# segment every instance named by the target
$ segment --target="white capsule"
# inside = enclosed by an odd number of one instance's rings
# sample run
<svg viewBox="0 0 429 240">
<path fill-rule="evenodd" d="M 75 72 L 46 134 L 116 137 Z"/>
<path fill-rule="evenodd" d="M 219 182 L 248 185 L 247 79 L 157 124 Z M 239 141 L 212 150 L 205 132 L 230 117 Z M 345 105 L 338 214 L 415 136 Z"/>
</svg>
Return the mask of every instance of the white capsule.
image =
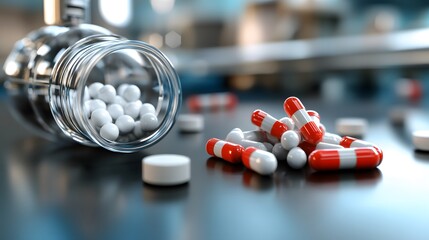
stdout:
<svg viewBox="0 0 429 240">
<path fill-rule="evenodd" d="M 287 130 L 289 131 L 284 132 L 281 137 L 281 143 L 284 149 L 289 150 L 290 150 L 293 148 L 298 146 L 301 141 L 301 134 L 299 134 L 295 131 L 291 130 Z"/>
<path fill-rule="evenodd" d="M 284 149 L 281 143 L 276 143 L 273 147 L 271 151 L 274 155 L 278 161 L 285 161 L 287 159 L 288 151 Z"/>
<path fill-rule="evenodd" d="M 267 133 L 261 130 L 253 130 L 251 131 L 247 131 L 243 132 L 244 139 L 259 142 L 263 142 L 267 141 Z"/>
<path fill-rule="evenodd" d="M 95 110 L 101 108 L 101 109 L 105 109 L 107 108 L 105 102 L 101 101 L 103 100 L 97 99 L 93 99 L 85 102 L 89 103 L 88 104 L 89 110 L 91 113 Z"/>
<path fill-rule="evenodd" d="M 100 89 L 105 85 L 99 82 L 95 82 L 91 84 L 90 84 L 88 88 L 89 94 L 91 98 L 96 98 L 98 97 L 98 93 L 99 89 Z"/>
<path fill-rule="evenodd" d="M 134 119 L 136 120 L 139 116 L 140 112 L 140 109 L 142 105 L 142 102 L 139 100 L 136 101 L 127 103 L 125 107 L 124 108 L 124 112 L 125 114 L 130 116 Z"/>
<path fill-rule="evenodd" d="M 119 130 L 117 126 L 115 124 L 111 123 L 107 123 L 103 125 L 100 130 L 100 136 L 108 140 L 113 141 L 117 139 L 119 135 Z"/>
<path fill-rule="evenodd" d="M 281 141 L 276 137 L 268 133 L 266 133 L 266 137 L 268 142 L 274 145 L 275 144 Z"/>
<path fill-rule="evenodd" d="M 115 125 L 118 127 L 121 134 L 125 134 L 131 132 L 134 128 L 135 123 L 133 118 L 131 116 L 125 115 L 123 115 L 119 117 L 118 118 L 115 122 Z"/>
<path fill-rule="evenodd" d="M 105 124 L 111 122 L 112 122 L 112 118 L 108 112 L 107 110 L 100 108 L 95 110 L 91 113 L 91 119 L 92 125 L 93 123 L 95 127 L 101 127 Z"/>
<path fill-rule="evenodd" d="M 145 131 L 150 131 L 155 130 L 158 126 L 158 121 L 157 116 L 151 113 L 144 114 L 146 115 L 141 116 L 140 120 L 141 124 L 140 125 L 142 130 Z"/>
<path fill-rule="evenodd" d="M 276 158 L 272 153 L 260 150 L 253 147 L 248 147 L 250 148 L 246 148 L 242 155 L 242 161 L 244 165 L 248 168 L 249 168 L 262 175 L 266 175 L 274 173 L 277 167 L 277 162 Z"/>
<path fill-rule="evenodd" d="M 129 85 L 124 91 L 122 95 L 121 95 L 125 100 L 129 102 L 133 102 L 139 100 L 141 95 L 140 88 L 135 85 Z"/>
<path fill-rule="evenodd" d="M 244 135 L 241 129 L 239 128 L 235 128 L 231 130 L 226 137 L 225 140 L 232 143 L 238 144 L 244 147 L 245 148 L 250 147 L 254 147 L 261 150 L 267 151 L 267 149 L 265 145 L 263 143 L 244 139 Z"/>
<path fill-rule="evenodd" d="M 294 130 L 295 126 L 295 125 L 292 119 L 288 117 L 284 117 L 280 119 L 278 120 L 286 125 L 289 130 Z"/>
<path fill-rule="evenodd" d="M 120 105 L 124 108 L 128 103 L 127 101 L 120 96 L 119 97 L 118 95 L 114 97 L 113 103 L 119 104 Z"/>
<path fill-rule="evenodd" d="M 152 104 L 148 103 L 145 103 L 141 105 L 140 110 L 140 116 L 142 116 L 147 113 L 149 113 L 156 114 L 156 110 L 154 106 Z"/>
<path fill-rule="evenodd" d="M 106 103 L 111 103 L 113 102 L 116 95 L 116 90 L 112 85 L 106 84 L 108 85 L 105 85 L 101 88 L 99 89 L 98 94 L 98 98 L 102 100 Z"/>
<path fill-rule="evenodd" d="M 113 120 L 115 120 L 120 116 L 124 115 L 124 111 L 121 105 L 115 103 L 110 105 L 107 108 L 107 110 L 111 116 Z"/>
<path fill-rule="evenodd" d="M 117 95 L 122 96 L 123 96 L 125 89 L 130 85 L 126 83 L 122 83 L 124 84 L 120 84 L 117 89 Z"/>
<path fill-rule="evenodd" d="M 325 132 L 323 137 L 322 142 L 333 144 L 335 144 L 339 145 L 342 139 L 342 137 L 336 134 L 331 133 L 327 132 Z"/>
<path fill-rule="evenodd" d="M 261 143 L 265 146 L 266 150 L 266 151 L 271 152 L 272 152 L 273 146 L 271 143 L 267 142 L 266 142 Z"/>
<path fill-rule="evenodd" d="M 307 158 L 306 154 L 302 149 L 298 147 L 293 147 L 289 152 L 287 156 L 287 162 L 289 166 L 295 169 L 300 169 L 304 167 L 307 162 Z"/>
</svg>

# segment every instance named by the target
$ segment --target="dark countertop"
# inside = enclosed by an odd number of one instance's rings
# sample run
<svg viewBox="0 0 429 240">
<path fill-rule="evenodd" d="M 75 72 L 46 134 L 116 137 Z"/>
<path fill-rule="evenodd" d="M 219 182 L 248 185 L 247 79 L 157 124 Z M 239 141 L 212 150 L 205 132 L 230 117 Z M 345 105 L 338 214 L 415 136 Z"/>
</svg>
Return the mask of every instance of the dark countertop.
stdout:
<svg viewBox="0 0 429 240">
<path fill-rule="evenodd" d="M 0 122 L 2 129 L 0 143 L 0 239 L 144 239 L 249 239 L 429 239 L 427 228 L 429 213 L 429 153 L 414 151 L 409 138 L 410 124 L 417 119 L 422 126 L 429 127 L 424 121 L 426 115 L 417 110 L 404 127 L 392 126 L 387 119 L 388 108 L 371 103 L 337 104 L 328 104 L 314 100 L 303 101 L 306 106 L 319 112 L 327 129 L 333 132 L 335 118 L 352 116 L 368 118 L 370 129 L 364 139 L 380 146 L 384 152 L 384 160 L 378 169 L 357 172 L 353 171 L 318 173 L 306 168 L 302 170 L 293 170 L 281 163 L 273 177 L 263 177 L 238 165 L 232 165 L 216 158 L 210 158 L 204 150 L 205 143 L 210 137 L 224 138 L 232 128 L 239 127 L 246 131 L 256 129 L 250 122 L 250 113 L 258 107 L 276 117 L 283 116 L 282 99 L 262 100 L 241 101 L 234 111 L 205 113 L 206 131 L 195 134 L 181 134 L 176 127 L 158 144 L 141 152 L 130 154 L 112 153 L 102 149 L 56 143 L 43 140 L 30 133 L 13 119 L 2 100 L 0 107 L 3 113 Z M 192 161 L 191 181 L 187 184 L 174 187 L 157 187 L 143 184 L 141 180 L 141 160 L 144 156 L 159 153 L 171 153 L 188 155 Z"/>
</svg>

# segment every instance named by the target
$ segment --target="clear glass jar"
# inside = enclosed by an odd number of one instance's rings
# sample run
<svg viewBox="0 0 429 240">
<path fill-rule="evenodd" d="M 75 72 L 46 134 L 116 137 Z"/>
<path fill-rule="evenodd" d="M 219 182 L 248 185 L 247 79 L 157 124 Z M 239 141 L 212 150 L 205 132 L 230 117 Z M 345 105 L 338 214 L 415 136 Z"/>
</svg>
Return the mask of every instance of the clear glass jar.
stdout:
<svg viewBox="0 0 429 240">
<path fill-rule="evenodd" d="M 82 24 L 74 27 L 57 27 L 48 31 L 51 27 L 47 27 L 33 33 L 16 44 L 15 48 L 6 61 L 4 68 L 9 78 L 5 85 L 10 96 L 12 110 L 19 119 L 24 121 L 33 128 L 46 137 L 53 139 L 72 139 L 80 143 L 91 146 L 100 146 L 109 150 L 119 152 L 131 152 L 143 149 L 157 142 L 166 135 L 173 125 L 181 103 L 181 88 L 178 76 L 174 68 L 167 58 L 157 49 L 143 42 L 130 40 L 111 34 L 106 30 L 97 26 L 86 24 Z M 121 84 L 131 84 L 136 86 L 140 89 L 141 95 L 139 102 L 152 104 L 155 108 L 158 124 L 154 130 L 134 132 L 120 135 L 116 140 L 109 140 L 101 137 L 99 127 L 92 124 L 86 108 L 86 103 L 90 100 L 87 93 L 89 85 L 95 82 L 112 85 L 117 89 Z"/>
</svg>

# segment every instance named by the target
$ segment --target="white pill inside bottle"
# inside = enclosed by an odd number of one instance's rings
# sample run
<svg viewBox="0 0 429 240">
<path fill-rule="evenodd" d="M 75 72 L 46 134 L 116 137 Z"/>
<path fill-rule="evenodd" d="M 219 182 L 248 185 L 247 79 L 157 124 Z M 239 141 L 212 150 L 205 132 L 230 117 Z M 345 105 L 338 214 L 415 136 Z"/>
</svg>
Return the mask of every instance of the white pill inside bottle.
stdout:
<svg viewBox="0 0 429 240">
<path fill-rule="evenodd" d="M 107 110 L 100 108 L 95 110 L 91 113 L 91 123 L 96 127 L 101 127 L 105 124 L 111 122 L 112 122 L 112 118 L 108 112 Z"/>
</svg>

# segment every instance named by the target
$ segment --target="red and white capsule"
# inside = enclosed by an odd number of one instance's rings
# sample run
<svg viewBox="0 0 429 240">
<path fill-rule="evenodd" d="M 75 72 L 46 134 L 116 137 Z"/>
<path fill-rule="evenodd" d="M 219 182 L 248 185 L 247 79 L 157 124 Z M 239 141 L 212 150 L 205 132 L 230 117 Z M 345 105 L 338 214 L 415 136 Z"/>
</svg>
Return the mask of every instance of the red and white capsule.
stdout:
<svg viewBox="0 0 429 240">
<path fill-rule="evenodd" d="M 313 110 L 307 110 L 308 115 L 317 123 L 320 123 L 320 117 L 319 113 Z"/>
<path fill-rule="evenodd" d="M 251 147 L 247 147 L 243 153 L 242 157 L 242 161 L 245 166 L 250 169 L 262 175 L 268 175 L 274 173 L 277 167 L 277 159 L 272 153 L 257 149 L 258 148 Z"/>
<path fill-rule="evenodd" d="M 240 145 L 232 143 L 215 138 L 212 138 L 207 141 L 206 146 L 206 150 L 209 155 L 215 156 L 223 159 L 229 162 L 234 163 L 240 163 L 242 158 L 242 153 L 244 152 L 244 148 Z"/>
<path fill-rule="evenodd" d="M 324 142 L 320 142 L 315 145 L 310 143 L 306 141 L 302 141 L 298 146 L 302 149 L 303 149 L 306 154 L 309 155 L 314 151 L 316 150 L 325 149 L 343 149 L 344 147 L 337 144 L 333 144 Z"/>
<path fill-rule="evenodd" d="M 232 109 L 238 104 L 238 100 L 235 94 L 229 93 L 213 93 L 211 94 L 199 94 L 190 96 L 187 101 L 189 109 L 194 112 L 197 112 L 205 110 L 210 110 L 215 111 L 213 110 L 228 109 Z"/>
<path fill-rule="evenodd" d="M 380 163 L 380 156 L 378 152 L 372 147 L 365 147 L 361 148 L 354 148 L 334 149 L 330 149 L 316 150 L 311 153 L 308 160 L 310 167 L 316 170 L 323 171 L 329 170 L 350 169 L 369 169 L 376 168 Z"/>
<path fill-rule="evenodd" d="M 323 133 L 315 121 L 310 117 L 305 108 L 299 99 L 295 97 L 290 97 L 285 100 L 284 105 L 284 109 L 290 118 L 291 117 L 295 124 L 301 132 L 304 139 L 312 144 L 316 144 L 321 141 L 323 137 Z"/>
<path fill-rule="evenodd" d="M 376 149 L 380 156 L 380 162 L 383 158 L 383 153 L 381 149 L 375 145 L 371 143 L 355 138 L 348 136 L 344 136 L 341 140 L 339 144 L 344 147 L 347 148 L 355 148 L 368 147 L 372 147 Z"/>
<path fill-rule="evenodd" d="M 321 119 L 319 113 L 313 110 L 307 110 L 307 112 L 311 119 L 315 122 L 322 132 L 323 133 L 325 133 L 326 130 L 324 126 L 321 122 Z"/>
<path fill-rule="evenodd" d="M 288 130 L 287 125 L 281 122 L 267 113 L 259 109 L 258 109 L 253 112 L 253 113 L 251 117 L 251 122 L 255 125 L 259 127 L 263 130 L 267 132 L 272 135 L 278 139 L 280 139 L 283 133 Z"/>
</svg>

